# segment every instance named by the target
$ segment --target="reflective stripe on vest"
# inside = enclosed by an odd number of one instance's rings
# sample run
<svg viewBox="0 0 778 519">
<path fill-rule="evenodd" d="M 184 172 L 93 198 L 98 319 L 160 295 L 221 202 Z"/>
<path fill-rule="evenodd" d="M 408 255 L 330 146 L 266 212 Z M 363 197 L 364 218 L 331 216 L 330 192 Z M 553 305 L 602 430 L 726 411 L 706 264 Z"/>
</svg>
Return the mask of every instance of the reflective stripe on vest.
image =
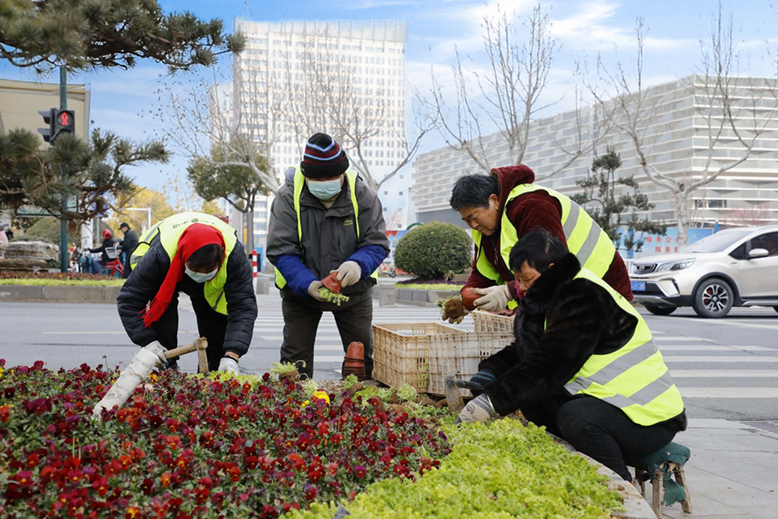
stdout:
<svg viewBox="0 0 778 519">
<path fill-rule="evenodd" d="M 588 269 L 581 269 L 575 278 L 584 278 L 604 288 L 623 310 L 636 317 L 638 322 L 632 337 L 624 346 L 612 353 L 601 355 L 594 354 L 588 359 L 577 373 L 565 386 L 570 394 L 584 394 L 596 397 L 620 409 L 634 422 L 640 425 L 647 426 L 668 420 L 680 414 L 685 408 L 679 391 L 674 384 L 662 357 L 653 340 L 650 330 L 642 317 L 626 299 Z"/>
<path fill-rule="evenodd" d="M 302 251 L 302 237 L 301 208 L 300 201 L 303 188 L 305 184 L 305 178 L 299 166 L 295 167 L 293 196 L 294 206 L 297 221 L 298 237 L 298 241 Z M 351 200 L 354 212 L 354 216 L 356 233 L 356 241 L 359 242 L 360 236 L 360 231 L 358 219 L 358 215 L 359 211 L 356 192 L 357 177 L 357 173 L 347 169 L 346 174 L 346 180 L 349 184 Z M 275 271 L 275 281 L 276 285 L 279 289 L 283 289 L 287 283 L 280 271 L 276 266 Z M 378 268 L 371 275 L 376 281 L 378 277 Z"/>
<path fill-rule="evenodd" d="M 224 287 L 227 277 L 227 265 L 229 256 L 237 242 L 237 231 L 232 227 L 218 218 L 207 214 L 190 212 L 177 214 L 163 220 L 142 234 L 138 246 L 131 256 L 131 265 L 133 270 L 150 248 L 150 244 L 154 237 L 159 235 L 162 246 L 172 261 L 177 251 L 179 239 L 186 228 L 195 223 L 210 225 L 217 228 L 222 234 L 225 242 L 225 250 L 224 259 L 215 277 L 204 283 L 204 297 L 211 307 L 219 313 L 227 315 L 227 303 L 224 297 Z"/>
<path fill-rule="evenodd" d="M 606 274 L 616 253 L 614 244 L 585 210 L 566 196 L 553 190 L 531 184 L 522 184 L 513 189 L 506 200 L 501 220 L 500 255 L 509 269 L 509 258 L 512 248 L 519 240 L 517 230 L 510 220 L 506 209 L 509 203 L 519 196 L 534 191 L 542 190 L 559 201 L 562 209 L 562 216 L 561 220 L 569 251 L 576 255 L 581 265 L 601 278 Z M 481 249 L 481 233 L 473 229 L 472 234 L 474 241 L 478 247 L 477 270 L 486 277 L 500 283 L 501 278 L 496 268 L 489 263 Z"/>
</svg>

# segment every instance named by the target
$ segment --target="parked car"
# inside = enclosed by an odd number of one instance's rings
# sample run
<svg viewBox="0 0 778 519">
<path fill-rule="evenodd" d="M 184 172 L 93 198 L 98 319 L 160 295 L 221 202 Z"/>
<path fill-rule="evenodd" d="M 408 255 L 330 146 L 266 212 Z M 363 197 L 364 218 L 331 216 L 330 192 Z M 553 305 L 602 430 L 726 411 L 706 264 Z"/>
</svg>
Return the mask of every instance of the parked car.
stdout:
<svg viewBox="0 0 778 519">
<path fill-rule="evenodd" d="M 753 228 L 735 228 L 721 231 L 690 245 L 680 253 L 642 257 L 634 261 L 630 268 L 630 278 L 635 301 L 643 303 L 648 312 L 658 315 L 669 315 L 678 307 L 691 306 L 700 317 L 719 318 L 726 316 L 733 306 L 772 306 L 778 313 L 778 225 Z"/>
</svg>

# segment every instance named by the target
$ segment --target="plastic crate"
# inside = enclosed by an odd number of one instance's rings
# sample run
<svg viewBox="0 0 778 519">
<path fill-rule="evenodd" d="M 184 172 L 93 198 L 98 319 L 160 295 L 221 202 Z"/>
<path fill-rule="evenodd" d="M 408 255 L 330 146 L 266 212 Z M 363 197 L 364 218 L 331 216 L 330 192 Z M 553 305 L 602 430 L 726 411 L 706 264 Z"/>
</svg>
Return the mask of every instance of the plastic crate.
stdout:
<svg viewBox="0 0 778 519">
<path fill-rule="evenodd" d="M 474 328 L 474 332 L 500 332 L 513 333 L 515 316 L 505 316 L 479 310 L 474 310 L 471 314 L 473 318 Z"/>
<path fill-rule="evenodd" d="M 514 339 L 513 331 L 509 333 L 503 332 L 467 332 L 467 339 L 458 341 L 452 344 L 432 343 L 429 352 L 429 394 L 446 395 L 445 380 L 447 375 L 452 374 L 458 379 L 468 380 L 478 372 L 478 366 L 481 361 L 501 350 L 512 343 Z M 471 396 L 470 390 L 460 389 L 460 393 L 465 397 Z"/>
<path fill-rule="evenodd" d="M 430 348 L 434 345 L 438 351 L 471 339 L 471 333 L 449 326 L 437 323 L 413 323 L 411 324 L 376 324 L 372 325 L 373 335 L 373 356 L 374 364 L 373 377 L 389 386 L 398 387 L 405 383 L 411 385 L 420 393 L 428 393 L 430 378 L 429 362 L 430 358 Z"/>
</svg>

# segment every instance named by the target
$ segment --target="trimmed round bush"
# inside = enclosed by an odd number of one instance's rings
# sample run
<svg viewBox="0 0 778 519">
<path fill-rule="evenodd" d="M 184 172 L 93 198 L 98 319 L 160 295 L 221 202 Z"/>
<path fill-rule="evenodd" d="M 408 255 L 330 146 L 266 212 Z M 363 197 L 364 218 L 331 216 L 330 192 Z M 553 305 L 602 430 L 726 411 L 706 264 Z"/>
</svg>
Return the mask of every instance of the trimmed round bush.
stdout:
<svg viewBox="0 0 778 519">
<path fill-rule="evenodd" d="M 439 278 L 444 276 L 450 277 L 455 273 L 460 273 L 471 264 L 472 259 L 473 243 L 467 233 L 462 229 L 453 224 L 437 222 L 430 222 L 412 229 L 398 241 L 395 252 L 395 263 L 398 268 L 420 278 L 426 279 Z"/>
</svg>

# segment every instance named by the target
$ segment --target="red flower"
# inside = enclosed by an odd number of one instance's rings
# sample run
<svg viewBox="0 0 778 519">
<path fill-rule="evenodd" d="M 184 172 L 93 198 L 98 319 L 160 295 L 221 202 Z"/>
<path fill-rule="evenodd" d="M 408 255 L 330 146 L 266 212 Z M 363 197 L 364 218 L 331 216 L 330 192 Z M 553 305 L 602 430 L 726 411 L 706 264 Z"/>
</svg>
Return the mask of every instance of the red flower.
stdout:
<svg viewBox="0 0 778 519">
<path fill-rule="evenodd" d="M 141 517 L 141 512 L 139 508 L 135 506 L 130 506 L 132 507 L 127 508 L 125 515 L 125 519 L 135 519 Z"/>
<path fill-rule="evenodd" d="M 92 488 L 101 496 L 105 496 L 108 492 L 108 479 L 104 477 L 99 477 L 101 478 L 95 479 L 92 483 Z"/>
<path fill-rule="evenodd" d="M 33 473 L 30 471 L 20 471 L 14 476 L 10 478 L 13 482 L 14 480 L 18 486 L 22 488 L 30 488 L 33 484 Z"/>
<path fill-rule="evenodd" d="M 160 481 L 161 483 L 163 488 L 167 488 L 171 483 L 172 482 L 172 478 L 170 472 L 167 471 L 163 473 L 164 474 L 160 477 Z"/>
<path fill-rule="evenodd" d="M 358 479 L 362 479 L 366 476 L 367 472 L 365 467 L 361 465 L 356 465 L 354 468 L 354 474 Z"/>
<path fill-rule="evenodd" d="M 38 466 L 39 462 L 39 455 L 34 453 L 27 457 L 27 459 L 26 464 L 28 468 L 34 468 Z"/>
<path fill-rule="evenodd" d="M 252 470 L 256 468 L 259 463 L 259 458 L 256 456 L 251 455 L 247 457 L 244 463 L 247 469 Z"/>
<path fill-rule="evenodd" d="M 228 473 L 232 482 L 237 482 L 240 480 L 241 472 L 240 468 L 236 466 L 231 468 L 230 468 Z"/>
</svg>

